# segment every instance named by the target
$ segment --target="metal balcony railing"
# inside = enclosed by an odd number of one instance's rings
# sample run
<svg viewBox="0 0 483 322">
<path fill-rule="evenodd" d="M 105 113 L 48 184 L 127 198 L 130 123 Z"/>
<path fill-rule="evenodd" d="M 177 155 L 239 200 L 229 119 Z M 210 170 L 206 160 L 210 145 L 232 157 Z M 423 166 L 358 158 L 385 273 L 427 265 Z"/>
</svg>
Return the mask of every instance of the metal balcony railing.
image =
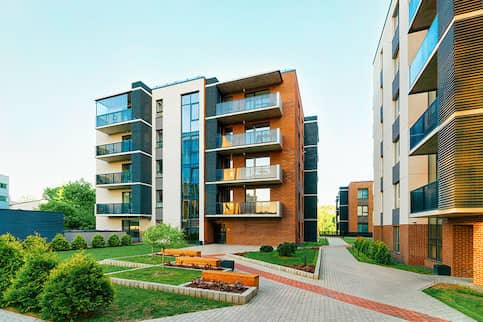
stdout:
<svg viewBox="0 0 483 322">
<path fill-rule="evenodd" d="M 126 172 L 120 172 L 114 173 L 100 174 L 96 175 L 96 184 L 100 185 L 107 184 L 114 184 L 131 183 L 132 181 L 131 174 L 130 170 Z"/>
<path fill-rule="evenodd" d="M 132 120 L 132 109 L 125 109 L 127 110 L 123 110 L 106 114 L 96 116 L 96 126 L 99 127 L 128 121 Z"/>
<path fill-rule="evenodd" d="M 438 126 L 439 122 L 439 105 L 437 100 L 435 100 L 420 117 L 413 125 L 410 129 L 410 149 L 412 149 L 416 146 L 431 132 Z"/>
<path fill-rule="evenodd" d="M 221 115 L 240 112 L 246 112 L 258 109 L 261 109 L 273 106 L 280 106 L 280 94 L 277 92 L 256 96 L 250 97 L 243 99 L 224 102 L 216 104 L 216 115 Z"/>
<path fill-rule="evenodd" d="M 216 204 L 216 215 L 224 215 L 228 216 L 233 215 L 251 215 L 258 216 L 262 215 L 273 216 L 280 216 L 280 201 L 266 201 L 264 202 L 221 202 Z"/>
<path fill-rule="evenodd" d="M 110 203 L 108 204 L 97 204 L 96 206 L 97 210 L 97 214 L 131 214 L 132 212 L 132 207 L 130 203 Z"/>
<path fill-rule="evenodd" d="M 439 196 L 438 181 L 433 182 L 414 190 L 410 192 L 411 200 L 411 213 L 415 213 L 437 209 L 438 207 Z"/>
<path fill-rule="evenodd" d="M 276 128 L 276 129 L 265 130 L 250 132 L 239 134 L 234 134 L 228 135 L 218 136 L 217 141 L 217 148 L 228 148 L 247 145 L 251 145 L 269 143 L 280 143 L 280 129 Z"/>
<path fill-rule="evenodd" d="M 410 66 L 409 72 L 410 88 L 412 87 L 421 73 L 431 55 L 435 48 L 438 42 L 438 16 L 436 15 L 423 41 Z"/>
<path fill-rule="evenodd" d="M 127 152 L 133 151 L 132 150 L 132 140 L 126 140 L 119 142 L 113 143 L 97 146 L 96 153 L 97 156 Z"/>
<path fill-rule="evenodd" d="M 239 181 L 256 180 L 277 179 L 281 179 L 281 175 L 280 165 L 273 165 L 269 166 L 263 166 L 240 168 L 217 169 L 216 178 L 217 181 Z"/>
</svg>

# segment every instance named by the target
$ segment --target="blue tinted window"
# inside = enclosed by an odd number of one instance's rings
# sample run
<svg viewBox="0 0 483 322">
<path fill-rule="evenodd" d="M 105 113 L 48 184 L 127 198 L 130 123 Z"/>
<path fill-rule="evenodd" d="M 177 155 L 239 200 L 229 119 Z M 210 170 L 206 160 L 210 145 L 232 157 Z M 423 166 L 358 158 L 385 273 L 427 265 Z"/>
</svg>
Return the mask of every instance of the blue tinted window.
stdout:
<svg viewBox="0 0 483 322">
<path fill-rule="evenodd" d="M 131 97 L 130 93 L 124 94 L 100 100 L 96 102 L 96 115 L 102 115 L 119 111 L 124 110 L 131 107 Z"/>
</svg>

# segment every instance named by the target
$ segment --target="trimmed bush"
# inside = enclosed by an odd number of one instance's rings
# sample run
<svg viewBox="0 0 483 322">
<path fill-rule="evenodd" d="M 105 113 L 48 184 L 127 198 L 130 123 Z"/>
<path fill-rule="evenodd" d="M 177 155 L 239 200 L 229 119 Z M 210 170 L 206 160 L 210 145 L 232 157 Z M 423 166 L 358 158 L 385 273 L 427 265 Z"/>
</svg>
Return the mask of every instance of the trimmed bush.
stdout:
<svg viewBox="0 0 483 322">
<path fill-rule="evenodd" d="M 278 245 L 277 250 L 279 256 L 283 256 L 287 257 L 291 256 L 295 253 L 297 246 L 293 243 L 284 242 L 284 243 Z"/>
<path fill-rule="evenodd" d="M 91 242 L 93 248 L 101 248 L 105 247 L 105 241 L 104 237 L 100 234 L 95 234 L 92 239 Z"/>
<path fill-rule="evenodd" d="M 132 239 L 130 235 L 126 234 L 124 234 L 123 236 L 122 234 L 121 241 L 121 245 L 123 246 L 127 246 L 131 245 L 132 241 Z"/>
<path fill-rule="evenodd" d="M 49 247 L 48 243 L 47 243 L 45 238 L 41 237 L 37 232 L 36 234 L 27 236 L 24 240 L 23 239 L 22 245 L 25 251 L 28 253 L 32 251 L 47 251 Z"/>
<path fill-rule="evenodd" d="M 121 243 L 119 238 L 117 234 L 111 234 L 108 239 L 108 246 L 111 247 L 116 247 L 120 246 Z"/>
<path fill-rule="evenodd" d="M 373 259 L 379 264 L 390 264 L 391 262 L 391 252 L 388 246 L 382 242 L 381 241 L 377 241 L 373 244 L 375 244 L 375 252 L 373 255 Z"/>
<path fill-rule="evenodd" d="M 40 297 L 42 290 L 51 270 L 57 266 L 58 260 L 54 253 L 48 251 L 44 253 L 45 248 L 41 244 L 41 246 L 28 255 L 25 265 L 19 271 L 12 285 L 4 294 L 5 305 L 17 307 L 21 312 L 40 311 Z"/>
<path fill-rule="evenodd" d="M 71 243 L 71 247 L 73 250 L 86 249 L 88 248 L 88 245 L 86 240 L 83 236 L 79 235 L 76 235 L 74 239 L 73 239 Z"/>
<path fill-rule="evenodd" d="M 0 236 L 0 304 L 3 303 L 3 295 L 6 290 L 10 287 L 14 279 L 16 274 L 21 267 L 24 263 L 24 251 L 21 243 L 15 239 L 12 235 L 9 234 Z"/>
<path fill-rule="evenodd" d="M 49 245 L 50 245 L 50 248 L 54 251 L 63 251 L 70 250 L 70 245 L 66 238 L 61 234 L 59 233 L 53 238 Z"/>
<path fill-rule="evenodd" d="M 260 252 L 271 252 L 273 251 L 273 247 L 269 245 L 262 245 L 260 248 Z"/>
<path fill-rule="evenodd" d="M 51 272 L 50 276 L 46 283 L 40 300 L 42 317 L 43 319 L 56 321 L 75 320 L 93 313 L 99 310 L 108 308 L 112 302 L 114 292 L 110 281 L 108 277 L 104 276 L 103 270 L 93 257 L 86 255 L 81 252 L 73 256 L 70 260 L 61 264 Z"/>
</svg>

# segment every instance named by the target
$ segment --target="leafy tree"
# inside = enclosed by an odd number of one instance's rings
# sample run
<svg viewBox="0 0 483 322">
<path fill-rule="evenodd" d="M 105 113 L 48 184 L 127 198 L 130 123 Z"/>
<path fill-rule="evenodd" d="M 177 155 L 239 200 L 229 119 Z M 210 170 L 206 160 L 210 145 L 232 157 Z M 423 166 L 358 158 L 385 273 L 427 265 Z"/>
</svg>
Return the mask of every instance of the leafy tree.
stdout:
<svg viewBox="0 0 483 322">
<path fill-rule="evenodd" d="M 94 209 L 95 203 L 95 189 L 92 188 L 91 184 L 82 179 L 77 181 L 71 182 L 58 187 L 49 187 L 44 190 L 43 196 L 48 202 L 39 206 L 39 209 L 43 211 L 62 212 L 65 216 L 65 221 L 64 226 L 69 229 L 95 229 L 95 223 Z"/>
<path fill-rule="evenodd" d="M 319 234 L 322 233 L 335 233 L 336 231 L 335 216 L 336 216 L 335 211 L 335 206 L 329 205 L 322 205 L 318 207 L 318 219 L 317 226 Z"/>
<path fill-rule="evenodd" d="M 162 269 L 164 272 L 164 258 L 165 260 L 164 251 L 167 248 L 178 248 L 184 246 L 185 242 L 183 233 L 178 229 L 169 225 L 169 224 L 160 223 L 150 227 L 144 232 L 143 237 L 144 242 L 151 246 L 152 252 L 152 256 L 154 256 L 155 248 L 160 248 L 162 251 Z"/>
</svg>

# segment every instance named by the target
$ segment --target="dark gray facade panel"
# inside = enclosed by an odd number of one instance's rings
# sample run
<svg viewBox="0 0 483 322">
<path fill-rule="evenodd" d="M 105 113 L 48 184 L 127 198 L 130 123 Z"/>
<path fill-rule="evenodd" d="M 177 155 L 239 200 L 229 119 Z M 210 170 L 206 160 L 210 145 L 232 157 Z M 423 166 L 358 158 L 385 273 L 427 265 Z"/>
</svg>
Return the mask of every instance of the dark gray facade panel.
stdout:
<svg viewBox="0 0 483 322">
<path fill-rule="evenodd" d="M 400 118 L 399 115 L 393 123 L 392 126 L 392 142 L 397 142 L 395 141 L 399 140 L 400 134 Z"/>
<path fill-rule="evenodd" d="M 18 238 L 23 239 L 30 235 L 37 233 L 46 238 L 50 241 L 56 234 L 60 233 L 62 234 L 64 230 L 64 214 L 56 212 L 32 211 L 4 209 L 0 209 L 0 235 L 2 234 L 9 233 Z"/>
<path fill-rule="evenodd" d="M 142 119 L 148 123 L 152 125 L 152 100 L 151 96 L 146 93 L 142 90 L 138 89 L 131 92 L 131 102 L 133 117 L 135 119 Z"/>
<path fill-rule="evenodd" d="M 317 219 L 317 197 L 315 196 L 304 196 L 304 219 Z"/>
<path fill-rule="evenodd" d="M 304 145 L 307 146 L 313 145 L 317 145 L 319 140 L 318 131 L 318 123 L 316 122 L 312 122 L 308 123 L 304 123 Z"/>
<path fill-rule="evenodd" d="M 315 172 L 304 172 L 304 194 L 317 194 L 317 172 L 313 171 Z"/>
<path fill-rule="evenodd" d="M 141 153 L 134 153 L 131 158 L 132 165 L 131 166 L 131 174 L 133 182 L 140 182 L 148 184 L 152 184 L 152 171 L 151 158 Z"/>
<path fill-rule="evenodd" d="M 216 104 L 221 101 L 220 100 L 220 96 L 218 90 L 216 86 L 206 87 L 205 95 L 205 109 L 206 117 L 215 116 L 216 116 Z"/>
<path fill-rule="evenodd" d="M 151 188 L 147 186 L 143 185 L 133 185 L 131 190 L 132 206 L 132 214 L 152 214 L 152 199 Z"/>
<path fill-rule="evenodd" d="M 392 224 L 394 225 L 398 225 L 400 222 L 400 209 L 398 208 L 394 209 L 392 209 Z"/>
<path fill-rule="evenodd" d="M 397 184 L 400 180 L 400 163 L 398 162 L 397 164 L 392 167 L 392 182 L 393 184 Z"/>
<path fill-rule="evenodd" d="M 216 200 L 217 190 L 215 185 L 205 185 L 205 196 L 206 206 L 205 204 L 206 210 L 206 214 L 216 214 Z"/>
<path fill-rule="evenodd" d="M 451 21 L 454 15 L 454 5 L 453 1 L 443 0 L 437 0 L 437 4 L 438 24 L 438 37 L 440 37 L 447 27 Z M 478 1 L 480 0 L 476 0 L 474 1 Z"/>
<path fill-rule="evenodd" d="M 205 159 L 205 181 L 207 182 L 211 182 L 216 181 L 216 179 L 217 157 L 216 152 L 206 152 Z"/>
<path fill-rule="evenodd" d="M 141 122 L 137 122 L 132 124 L 132 146 L 133 150 L 140 150 L 150 154 L 152 153 L 152 138 L 151 127 Z"/>
<path fill-rule="evenodd" d="M 318 240 L 317 231 L 317 221 L 304 221 L 304 241 L 307 242 L 315 242 Z"/>
<path fill-rule="evenodd" d="M 340 190 L 339 194 L 340 198 L 340 205 L 348 205 L 348 190 Z"/>
<path fill-rule="evenodd" d="M 313 170 L 317 169 L 318 160 L 318 156 L 317 147 L 315 146 L 313 147 L 304 147 L 304 170 Z"/>
<path fill-rule="evenodd" d="M 348 220 L 348 206 L 340 206 L 339 209 L 340 220 Z"/>
<path fill-rule="evenodd" d="M 205 124 L 206 132 L 205 140 L 206 142 L 206 148 L 207 150 L 211 149 L 215 149 L 217 146 L 218 126 L 217 121 L 212 119 L 213 120 L 206 120 Z"/>
<path fill-rule="evenodd" d="M 140 81 L 136 81 L 131 84 L 131 88 L 135 88 L 140 87 L 146 90 L 147 92 L 152 93 L 152 92 L 151 88 L 144 83 L 145 82 Z"/>
</svg>

